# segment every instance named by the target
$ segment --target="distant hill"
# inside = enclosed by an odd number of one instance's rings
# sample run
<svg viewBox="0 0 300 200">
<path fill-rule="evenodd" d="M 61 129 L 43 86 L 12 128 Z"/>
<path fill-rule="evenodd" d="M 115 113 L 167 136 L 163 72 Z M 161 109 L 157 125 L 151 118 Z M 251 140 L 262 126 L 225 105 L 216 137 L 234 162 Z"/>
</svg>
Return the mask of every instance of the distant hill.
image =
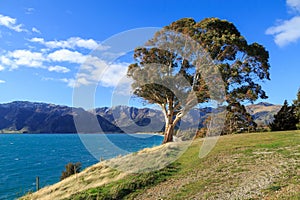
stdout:
<svg viewBox="0 0 300 200">
<path fill-rule="evenodd" d="M 87 119 L 94 117 L 92 113 L 86 111 L 80 108 L 72 108 L 70 107 L 44 103 L 37 103 L 22 101 L 15 101 L 15 102 L 4 104 L 0 104 L 0 132 L 5 133 L 15 132 L 24 133 L 77 133 L 73 118 L 75 116 L 84 114 Z M 100 116 L 98 114 L 97 119 L 101 126 L 104 132 L 122 132 L 119 128 Z M 87 126 L 86 132 L 96 132 L 91 128 L 90 130 Z"/>
<path fill-rule="evenodd" d="M 117 106 L 110 108 L 107 107 L 95 109 L 95 113 L 119 127 L 125 132 L 159 132 L 163 130 L 165 125 L 164 118 L 162 111 L 148 108 L 139 108 L 124 106 Z M 182 130 L 201 127 L 203 122 L 205 119 L 207 114 L 211 112 L 212 108 L 205 108 L 201 109 L 192 109 L 187 116 L 183 118 L 179 125 Z"/>
<path fill-rule="evenodd" d="M 253 118 L 257 124 L 261 126 L 265 126 L 267 125 L 274 120 L 274 115 L 281 109 L 282 105 L 276 105 L 265 102 L 260 102 L 262 103 L 254 104 L 246 106 L 247 111 Z"/>
<path fill-rule="evenodd" d="M 141 132 L 158 132 L 164 130 L 164 117 L 162 112 L 158 110 L 147 108 L 138 108 L 126 106 L 117 106 L 110 108 L 107 107 L 97 108 L 91 111 L 87 111 L 81 108 L 74 108 L 70 107 L 44 103 L 39 103 L 23 101 L 17 101 L 9 103 L 0 104 L 0 132 L 5 133 L 15 132 L 22 133 L 76 133 L 77 131 L 73 117 L 83 117 L 88 124 L 92 119 L 96 119 L 100 125 L 103 132 L 109 133 L 117 133 L 126 132 L 130 133 Z M 273 115 L 276 114 L 281 107 L 280 105 L 274 105 L 265 102 L 246 106 L 247 110 L 254 118 L 259 125 L 265 125 L 273 120 Z M 208 113 L 212 112 L 212 108 L 203 108 L 201 109 L 194 109 L 190 111 L 188 116 L 183 119 L 180 123 L 180 128 L 184 130 L 186 129 L 202 127 L 202 123 L 206 118 Z M 100 131 L 88 125 L 79 132 L 91 133 Z"/>
<path fill-rule="evenodd" d="M 97 108 L 93 111 L 97 114 L 115 125 L 119 127 L 126 132 L 158 132 L 163 130 L 164 124 L 162 120 L 164 119 L 162 112 L 158 110 L 146 108 L 139 108 L 124 106 L 117 106 L 110 108 L 107 107 Z"/>
</svg>

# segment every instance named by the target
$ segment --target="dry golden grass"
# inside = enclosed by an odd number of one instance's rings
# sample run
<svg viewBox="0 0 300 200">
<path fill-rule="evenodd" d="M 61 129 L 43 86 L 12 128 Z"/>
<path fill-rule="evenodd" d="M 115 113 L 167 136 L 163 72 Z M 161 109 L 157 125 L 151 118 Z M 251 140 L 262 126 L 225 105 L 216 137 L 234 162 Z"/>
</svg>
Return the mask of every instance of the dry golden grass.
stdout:
<svg viewBox="0 0 300 200">
<path fill-rule="evenodd" d="M 126 173 L 118 172 L 106 166 L 102 163 L 99 163 L 92 166 L 77 174 L 71 176 L 53 185 L 45 187 L 41 189 L 37 192 L 27 195 L 21 198 L 23 200 L 51 200 L 64 199 L 70 197 L 72 194 L 87 190 L 88 189 L 98 187 L 107 183 L 118 180 L 126 176 Z"/>
</svg>

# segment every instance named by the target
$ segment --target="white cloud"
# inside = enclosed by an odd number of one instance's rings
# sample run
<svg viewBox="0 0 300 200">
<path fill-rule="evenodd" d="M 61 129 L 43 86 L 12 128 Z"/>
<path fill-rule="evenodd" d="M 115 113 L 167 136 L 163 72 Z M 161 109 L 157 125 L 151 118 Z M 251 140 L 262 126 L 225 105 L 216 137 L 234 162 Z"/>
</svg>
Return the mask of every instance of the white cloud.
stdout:
<svg viewBox="0 0 300 200">
<path fill-rule="evenodd" d="M 36 28 L 34 26 L 32 29 L 32 33 L 33 32 L 40 34 L 42 33 Z"/>
<path fill-rule="evenodd" d="M 300 16 L 296 16 L 289 20 L 283 21 L 283 22 L 276 26 L 270 27 L 271 28 L 267 29 L 266 34 L 272 35 L 274 36 L 274 40 L 277 45 L 281 47 L 290 44 L 288 43 L 297 42 L 300 38 Z"/>
<path fill-rule="evenodd" d="M 125 77 L 126 77 L 127 72 L 127 68 L 128 64 L 126 63 L 119 63 L 117 64 L 112 64 L 107 67 L 102 73 L 99 80 L 100 84 L 101 84 L 106 87 L 114 87 L 118 85 L 121 80 Z"/>
<path fill-rule="evenodd" d="M 5 60 L 7 64 L 12 64 L 16 68 L 19 66 L 23 66 L 39 68 L 43 68 L 43 61 L 45 61 L 45 59 L 42 53 L 38 52 L 32 52 L 28 50 L 16 50 L 12 52 L 10 52 L 8 53 L 6 58 L 3 58 L 4 62 Z"/>
<path fill-rule="evenodd" d="M 50 59 L 53 61 L 58 62 L 65 62 L 76 63 L 80 64 L 84 63 L 87 58 L 88 57 L 76 51 L 72 51 L 65 49 L 61 49 L 49 54 L 48 57 Z"/>
<path fill-rule="evenodd" d="M 129 78 L 126 76 L 123 77 L 119 80 L 118 85 L 114 87 L 114 94 L 123 95 L 123 96 L 127 96 L 132 94 L 132 90 L 131 85 L 133 80 Z"/>
<path fill-rule="evenodd" d="M 0 58 L 0 63 L 3 65 L 8 66 L 12 65 L 13 62 L 11 60 L 7 55 L 2 55 Z"/>
<path fill-rule="evenodd" d="M 71 71 L 71 66 L 77 65 L 80 66 L 80 71 L 75 77 L 61 78 L 43 78 L 43 80 L 52 81 L 57 81 L 65 83 L 70 87 L 76 87 L 84 85 L 98 84 L 104 87 L 115 87 L 122 85 L 121 93 L 128 89 L 129 82 L 126 78 L 126 75 L 128 63 L 109 63 L 108 60 L 114 60 L 111 58 L 119 57 L 125 53 L 115 54 L 110 54 L 104 51 L 110 47 L 104 46 L 100 43 L 92 39 L 83 39 L 79 37 L 74 37 L 64 40 L 53 40 L 47 41 L 43 38 L 39 37 L 35 37 L 30 39 L 31 45 L 35 43 L 33 48 L 10 51 L 5 51 L 0 54 L 0 71 L 6 69 L 12 70 L 21 67 L 26 67 L 41 68 L 50 72 L 67 73 Z M 17 31 L 18 27 L 22 29 L 22 25 L 18 25 L 15 19 L 7 17 L 4 19 L 1 14 L 2 20 L 0 24 Z M 87 50 L 94 50 L 96 47 L 102 53 L 101 58 L 86 54 Z M 41 33 L 37 28 L 33 27 L 30 32 Z"/>
<path fill-rule="evenodd" d="M 7 51 L 3 51 L 0 57 L 0 71 L 5 67 L 9 68 L 11 71 L 20 67 L 26 67 L 41 68 L 46 69 L 51 72 L 66 73 L 72 71 L 66 66 L 57 63 L 63 63 L 67 65 L 72 64 L 77 64 L 79 65 L 84 63 L 89 58 L 89 60 L 96 60 L 91 56 L 85 55 L 77 51 L 71 51 L 67 49 L 61 49 L 50 53 L 47 51 L 34 52 L 34 51 L 22 49 L 22 50 Z"/>
<path fill-rule="evenodd" d="M 0 84 L 6 83 L 6 81 L 4 80 L 0 80 Z"/>
<path fill-rule="evenodd" d="M 76 82 L 75 80 L 71 78 L 72 79 L 64 78 L 63 79 L 59 79 L 59 81 L 66 83 L 67 83 L 67 86 L 72 88 L 75 87 L 76 87 L 75 81 Z"/>
<path fill-rule="evenodd" d="M 43 38 L 34 38 L 30 39 L 30 42 L 35 42 L 44 44 L 44 42 L 45 42 Z"/>
<path fill-rule="evenodd" d="M 11 70 L 19 68 L 21 66 L 36 68 L 45 68 L 44 65 L 43 65 L 46 60 L 45 56 L 42 53 L 38 52 L 32 52 L 29 50 L 14 50 L 16 51 L 12 51 L 4 52 L 0 57 L 0 64 L 1 66 L 9 68 Z"/>
<path fill-rule="evenodd" d="M 63 78 L 59 79 L 51 77 L 41 77 L 41 80 L 46 81 L 51 81 L 60 82 L 67 83 L 67 86 L 73 88 L 76 86 L 75 81 L 76 83 L 75 79 L 71 78 Z"/>
<path fill-rule="evenodd" d="M 99 50 L 104 50 L 108 48 L 109 47 L 104 46 L 92 39 L 83 39 L 79 37 L 72 37 L 66 40 L 62 40 L 56 41 L 57 40 L 51 41 L 46 41 L 42 38 L 33 38 L 28 41 L 39 43 L 51 49 L 62 48 L 74 49 L 77 48 L 83 48 L 91 50 L 93 50 L 97 48 Z"/>
<path fill-rule="evenodd" d="M 78 37 L 72 37 L 67 40 L 71 45 L 73 44 L 78 47 L 89 49 L 94 49 L 98 47 L 100 45 L 97 42 L 91 39 L 89 39 L 85 40 Z"/>
<path fill-rule="evenodd" d="M 57 66 L 52 66 L 48 67 L 48 71 L 52 72 L 65 73 L 70 72 L 70 69 L 69 69 L 65 67 L 56 65 Z"/>
<path fill-rule="evenodd" d="M 123 88 L 130 88 L 130 86 L 131 82 L 126 78 L 127 68 L 129 64 L 127 63 L 107 63 L 106 61 L 93 57 L 93 59 L 88 59 L 81 67 L 81 71 L 77 74 L 76 81 L 76 86 L 84 85 L 93 84 L 97 83 L 98 84 L 105 87 L 119 87 L 119 89 L 121 84 Z"/>
<path fill-rule="evenodd" d="M 266 34 L 275 36 L 274 37 L 274 41 L 278 46 L 282 47 L 287 45 L 291 43 L 297 42 L 300 38 L 300 16 L 294 16 L 294 17 L 288 20 L 282 20 L 276 25 L 271 27 L 266 30 Z M 300 11 L 300 0 L 286 0 L 286 2 L 287 6 L 296 11 Z"/>
<path fill-rule="evenodd" d="M 8 28 L 17 32 L 27 32 L 27 30 L 23 28 L 23 24 L 17 24 L 17 20 L 14 18 L 8 17 L 10 16 L 5 16 L 1 14 L 0 15 L 0 26 L 4 26 Z"/>
<path fill-rule="evenodd" d="M 300 11 L 300 0 L 287 0 L 287 5 L 291 8 L 297 11 Z"/>
<path fill-rule="evenodd" d="M 89 85 L 92 83 L 84 78 L 79 78 L 75 79 L 71 78 L 65 78 L 57 80 L 68 84 L 67 85 L 67 86 L 72 88 L 77 87 L 84 85 Z"/>
</svg>

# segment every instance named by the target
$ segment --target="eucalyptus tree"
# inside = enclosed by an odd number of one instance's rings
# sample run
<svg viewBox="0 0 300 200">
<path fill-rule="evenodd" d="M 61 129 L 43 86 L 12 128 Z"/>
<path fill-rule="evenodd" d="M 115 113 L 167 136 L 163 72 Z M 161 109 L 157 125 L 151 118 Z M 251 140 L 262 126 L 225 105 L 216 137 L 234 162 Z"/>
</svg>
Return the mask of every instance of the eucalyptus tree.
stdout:
<svg viewBox="0 0 300 200">
<path fill-rule="evenodd" d="M 165 130 L 163 144 L 173 140 L 174 129 L 176 125 L 189 110 L 195 106 L 213 99 L 217 99 L 221 105 L 223 100 L 229 103 L 245 101 L 254 101 L 259 98 L 267 98 L 265 91 L 261 87 L 260 83 L 265 80 L 269 80 L 269 54 L 263 46 L 257 43 L 248 44 L 246 40 L 240 33 L 233 23 L 215 18 L 207 18 L 198 22 L 191 18 L 184 18 L 172 23 L 156 33 L 146 46 L 142 47 L 137 47 L 134 52 L 134 60 L 136 61 L 129 66 L 127 74 L 133 80 L 132 87 L 134 94 L 142 98 L 151 104 L 158 104 L 161 108 L 165 117 Z M 217 85 L 220 81 L 223 85 Z M 219 87 L 220 91 L 216 91 Z"/>
</svg>

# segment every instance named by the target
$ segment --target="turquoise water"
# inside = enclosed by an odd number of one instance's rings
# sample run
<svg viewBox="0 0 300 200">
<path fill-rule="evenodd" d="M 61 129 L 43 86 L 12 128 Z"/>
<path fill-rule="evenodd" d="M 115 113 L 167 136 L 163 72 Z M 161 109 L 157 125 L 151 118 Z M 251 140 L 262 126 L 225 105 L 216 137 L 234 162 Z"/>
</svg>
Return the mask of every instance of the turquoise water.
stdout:
<svg viewBox="0 0 300 200">
<path fill-rule="evenodd" d="M 76 134 L 0 134 L 0 199 L 15 199 L 30 191 L 35 191 L 35 180 L 38 175 L 40 178 L 40 183 L 41 187 L 58 182 L 65 165 L 70 162 L 81 162 L 84 168 L 99 162 L 94 156 L 99 156 L 104 159 L 108 159 L 119 155 L 137 151 L 144 148 L 159 145 L 162 141 L 162 137 L 157 135 L 129 134 L 92 134 L 80 135 L 80 137 Z M 94 144 L 92 156 L 85 146 L 91 144 L 82 141 L 98 141 Z M 112 146 L 118 146 L 122 151 L 116 151 Z M 112 145 L 105 145 L 110 141 Z"/>
</svg>

